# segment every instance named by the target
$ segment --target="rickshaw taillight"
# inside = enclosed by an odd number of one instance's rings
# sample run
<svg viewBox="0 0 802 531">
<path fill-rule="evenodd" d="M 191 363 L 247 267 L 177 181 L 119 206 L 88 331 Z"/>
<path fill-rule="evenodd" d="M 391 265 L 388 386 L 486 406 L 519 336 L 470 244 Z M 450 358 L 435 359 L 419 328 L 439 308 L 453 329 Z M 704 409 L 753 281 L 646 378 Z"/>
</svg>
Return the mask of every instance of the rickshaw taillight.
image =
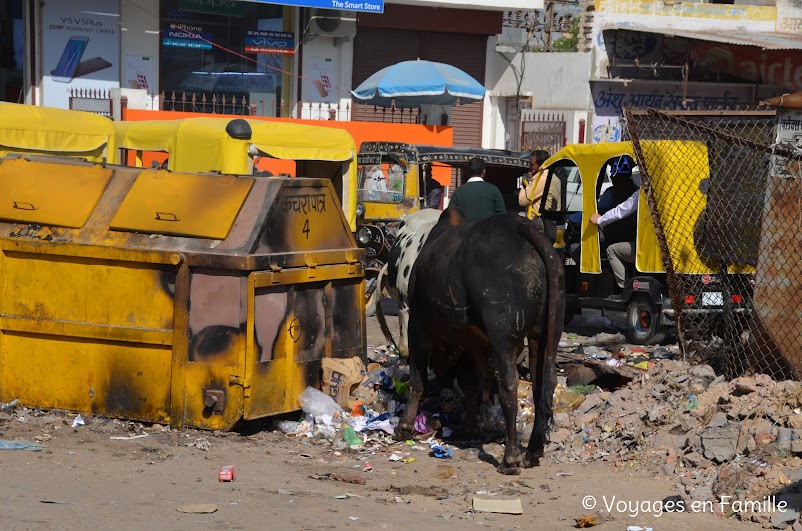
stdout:
<svg viewBox="0 0 802 531">
<path fill-rule="evenodd" d="M 743 302 L 743 298 L 741 295 L 737 294 L 733 294 L 732 296 L 731 294 L 731 301 L 736 304 L 740 304 Z"/>
<path fill-rule="evenodd" d="M 693 295 L 686 295 L 685 299 L 685 303 L 686 305 L 690 305 L 694 303 L 695 301 L 695 296 Z"/>
</svg>

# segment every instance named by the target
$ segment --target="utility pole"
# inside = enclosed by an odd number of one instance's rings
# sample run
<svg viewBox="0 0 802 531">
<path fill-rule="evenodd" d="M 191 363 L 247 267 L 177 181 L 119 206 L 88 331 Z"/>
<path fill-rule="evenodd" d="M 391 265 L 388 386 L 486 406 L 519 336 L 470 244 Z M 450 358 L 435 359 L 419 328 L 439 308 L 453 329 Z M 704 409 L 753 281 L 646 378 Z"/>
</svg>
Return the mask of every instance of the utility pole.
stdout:
<svg viewBox="0 0 802 531">
<path fill-rule="evenodd" d="M 552 51 L 552 40 L 551 36 L 552 32 L 554 17 L 554 1 L 549 1 L 546 6 L 545 20 L 544 31 L 543 30 L 545 49 L 547 51 Z"/>
</svg>

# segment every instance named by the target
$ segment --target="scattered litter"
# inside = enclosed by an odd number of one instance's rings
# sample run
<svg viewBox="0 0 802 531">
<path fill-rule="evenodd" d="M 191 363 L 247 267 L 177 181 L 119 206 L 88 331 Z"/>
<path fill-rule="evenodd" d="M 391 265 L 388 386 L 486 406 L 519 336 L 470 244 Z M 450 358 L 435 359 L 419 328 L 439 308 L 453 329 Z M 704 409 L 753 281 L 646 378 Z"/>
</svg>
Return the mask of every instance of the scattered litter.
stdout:
<svg viewBox="0 0 802 531">
<path fill-rule="evenodd" d="M 333 416 L 338 413 L 342 413 L 342 407 L 333 399 L 321 391 L 310 386 L 298 396 L 298 400 L 303 411 L 315 417 L 323 415 L 328 415 Z"/>
<path fill-rule="evenodd" d="M 7 413 L 8 413 L 14 409 L 19 403 L 19 399 L 15 399 L 8 402 L 0 404 L 0 412 Z"/>
<path fill-rule="evenodd" d="M 627 526 L 626 531 L 653 531 L 653 528 L 649 527 L 640 527 L 642 526 L 630 525 L 632 526 Z"/>
<path fill-rule="evenodd" d="M 520 498 L 512 499 L 501 499 L 497 498 L 489 499 L 473 497 L 473 510 L 476 512 L 484 512 L 510 514 L 522 514 L 522 504 Z"/>
<path fill-rule="evenodd" d="M 214 504 L 189 504 L 181 506 L 176 509 L 179 512 L 193 514 L 204 514 L 213 513 L 218 510 L 218 506 Z"/>
<path fill-rule="evenodd" d="M 569 477 L 574 475 L 574 473 L 572 472 L 559 472 L 554 475 L 557 477 Z"/>
<path fill-rule="evenodd" d="M 652 358 L 657 359 L 673 359 L 676 357 L 677 353 L 671 351 L 663 347 L 659 347 L 654 349 L 652 353 Z"/>
<path fill-rule="evenodd" d="M 333 472 L 331 473 L 316 475 L 310 475 L 310 479 L 339 481 L 341 482 L 354 484 L 365 485 L 367 480 L 363 477 L 343 472 Z"/>
<path fill-rule="evenodd" d="M 185 444 L 185 446 L 190 447 L 195 447 L 203 451 L 208 451 L 212 448 L 212 444 L 208 440 L 204 438 L 198 438 L 194 440 Z"/>
<path fill-rule="evenodd" d="M 588 340 L 588 344 L 593 345 L 623 344 L 627 342 L 626 337 L 622 334 L 619 333 L 615 334 L 606 333 L 602 332 L 593 336 Z"/>
<path fill-rule="evenodd" d="M 127 436 L 111 436 L 110 439 L 115 440 L 132 440 L 147 437 L 150 435 L 147 433 L 142 433 L 142 434 Z"/>
<path fill-rule="evenodd" d="M 435 458 L 453 458 L 453 453 L 451 449 L 446 445 L 442 445 L 435 441 L 430 444 L 430 448 Z"/>
<path fill-rule="evenodd" d="M 85 422 L 83 418 L 79 413 L 73 420 L 72 425 L 73 429 L 79 426 L 84 426 Z"/>
<path fill-rule="evenodd" d="M 350 516 L 349 519 L 353 521 L 359 520 L 359 517 L 354 516 Z"/>
<path fill-rule="evenodd" d="M 219 482 L 229 482 L 234 481 L 236 477 L 236 473 L 234 465 L 228 465 L 220 468 L 218 478 Z"/>
<path fill-rule="evenodd" d="M 359 498 L 364 498 L 364 496 L 346 492 L 345 494 L 341 495 L 333 496 L 333 499 L 338 499 Z"/>
<path fill-rule="evenodd" d="M 365 472 L 372 472 L 373 468 L 371 464 L 369 463 L 365 463 L 363 470 Z"/>
<path fill-rule="evenodd" d="M 45 499 L 47 500 L 40 500 L 39 499 L 40 503 L 49 504 L 70 504 L 70 502 L 54 500 L 49 500 Z"/>
<path fill-rule="evenodd" d="M 0 450 L 20 450 L 41 451 L 41 448 L 39 444 L 20 441 L 16 441 L 0 440 Z"/>
<path fill-rule="evenodd" d="M 599 518 L 595 515 L 587 515 L 575 519 L 576 524 L 575 527 L 578 528 L 587 528 L 594 527 L 602 523 Z"/>
<path fill-rule="evenodd" d="M 392 462 L 398 461 L 402 461 L 403 459 L 403 457 L 399 454 L 397 452 L 393 452 L 389 457 L 388 460 Z"/>
<path fill-rule="evenodd" d="M 277 423 L 277 427 L 282 433 L 287 434 L 296 434 L 300 423 L 297 421 L 284 420 Z"/>
</svg>

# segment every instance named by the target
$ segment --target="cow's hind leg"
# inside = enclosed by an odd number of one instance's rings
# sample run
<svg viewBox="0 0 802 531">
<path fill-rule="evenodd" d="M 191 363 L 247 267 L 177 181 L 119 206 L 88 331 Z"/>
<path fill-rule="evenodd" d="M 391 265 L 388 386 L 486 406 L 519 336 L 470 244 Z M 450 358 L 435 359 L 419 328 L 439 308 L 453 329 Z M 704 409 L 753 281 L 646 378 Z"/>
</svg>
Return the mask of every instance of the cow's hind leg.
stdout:
<svg viewBox="0 0 802 531">
<path fill-rule="evenodd" d="M 480 407 L 482 396 L 482 385 L 481 372 L 477 366 L 475 357 L 472 355 L 465 355 L 458 364 L 457 380 L 461 391 L 464 395 L 465 415 L 462 428 L 459 437 L 463 440 L 470 441 L 481 440 L 481 434 L 478 421 Z"/>
<path fill-rule="evenodd" d="M 504 457 L 498 468 L 499 472 L 506 474 L 520 474 L 522 462 L 520 449 L 518 444 L 516 423 L 518 409 L 517 398 L 518 376 L 516 362 L 517 357 L 516 342 L 511 340 L 508 334 L 498 334 L 490 338 L 490 351 L 494 366 L 497 379 L 499 399 L 504 415 L 506 436 Z M 501 335 L 507 335 L 502 339 Z"/>
<path fill-rule="evenodd" d="M 541 326 L 536 326 L 534 330 L 528 335 L 530 372 L 532 376 L 535 411 L 535 421 L 524 461 L 525 468 L 539 465 L 539 460 L 544 454 L 544 450 L 553 417 L 552 403 L 555 377 L 555 363 L 549 360 L 550 350 Z"/>
<path fill-rule="evenodd" d="M 411 438 L 414 433 L 414 422 L 419 404 L 428 375 L 429 358 L 433 347 L 430 342 L 425 340 L 421 328 L 422 324 L 416 318 L 415 314 L 410 314 L 408 331 L 409 345 L 410 393 L 405 410 L 395 433 L 395 440 L 403 440 Z"/>
</svg>

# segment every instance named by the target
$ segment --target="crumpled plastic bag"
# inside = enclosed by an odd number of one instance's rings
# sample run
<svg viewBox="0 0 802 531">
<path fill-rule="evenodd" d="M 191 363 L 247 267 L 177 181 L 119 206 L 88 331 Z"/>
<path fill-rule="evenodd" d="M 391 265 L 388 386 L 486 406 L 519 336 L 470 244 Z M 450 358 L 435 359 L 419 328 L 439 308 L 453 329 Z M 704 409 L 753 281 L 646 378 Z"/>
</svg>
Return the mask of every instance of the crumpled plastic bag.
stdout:
<svg viewBox="0 0 802 531">
<path fill-rule="evenodd" d="M 435 458 L 453 458 L 453 453 L 451 449 L 446 445 L 442 445 L 435 441 L 430 444 L 430 448 Z"/>
<path fill-rule="evenodd" d="M 316 417 L 323 415 L 328 415 L 333 416 L 344 411 L 342 407 L 332 398 L 321 391 L 310 386 L 299 395 L 298 400 L 303 411 L 311 416 Z"/>
</svg>

